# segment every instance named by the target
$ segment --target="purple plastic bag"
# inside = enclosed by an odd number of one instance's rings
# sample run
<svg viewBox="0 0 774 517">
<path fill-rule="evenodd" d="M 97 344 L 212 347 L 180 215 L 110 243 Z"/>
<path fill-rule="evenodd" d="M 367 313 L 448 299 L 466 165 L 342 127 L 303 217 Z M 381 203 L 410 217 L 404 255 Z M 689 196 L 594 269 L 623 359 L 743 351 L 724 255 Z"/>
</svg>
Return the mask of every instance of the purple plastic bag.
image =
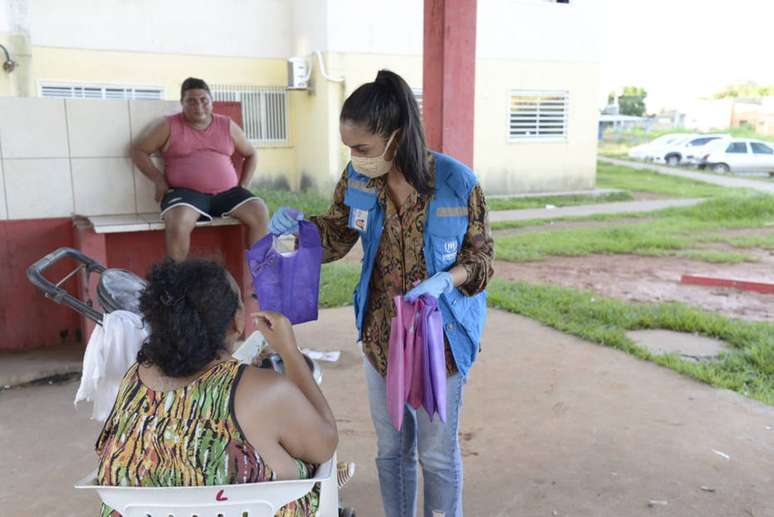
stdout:
<svg viewBox="0 0 774 517">
<path fill-rule="evenodd" d="M 434 413 L 438 413 L 442 422 L 446 422 L 446 402 L 447 398 L 446 385 L 447 378 L 443 332 L 443 324 L 442 317 L 437 305 L 437 299 L 431 296 L 425 295 L 420 298 L 422 305 L 422 309 L 420 317 L 422 328 L 422 336 L 424 343 L 424 361 L 425 365 L 424 388 L 424 399 L 423 404 L 432 422 Z"/>
<path fill-rule="evenodd" d="M 298 249 L 288 254 L 280 254 L 274 247 L 275 236 L 270 233 L 258 241 L 246 252 L 248 264 L 260 309 L 278 312 L 286 316 L 292 324 L 316 320 L 318 316 L 319 287 L 322 250 L 318 228 L 315 224 L 307 221 L 299 221 Z"/>
</svg>

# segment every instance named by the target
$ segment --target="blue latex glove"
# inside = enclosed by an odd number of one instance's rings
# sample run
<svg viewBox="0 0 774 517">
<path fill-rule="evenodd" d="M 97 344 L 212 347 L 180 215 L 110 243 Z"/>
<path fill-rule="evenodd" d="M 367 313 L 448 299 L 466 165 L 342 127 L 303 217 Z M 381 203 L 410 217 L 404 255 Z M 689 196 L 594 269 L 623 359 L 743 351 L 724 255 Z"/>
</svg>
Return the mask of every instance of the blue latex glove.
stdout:
<svg viewBox="0 0 774 517">
<path fill-rule="evenodd" d="M 454 287 L 452 275 L 448 272 L 444 271 L 435 274 L 435 275 L 423 281 L 403 296 L 406 301 L 412 302 L 422 295 L 428 294 L 438 299 L 442 294 L 451 292 Z"/>
<path fill-rule="evenodd" d="M 269 231 L 273 234 L 278 236 L 283 234 L 298 233 L 299 229 L 298 222 L 304 219 L 304 214 L 300 210 L 287 207 L 280 207 L 272 216 L 269 227 Z"/>
</svg>

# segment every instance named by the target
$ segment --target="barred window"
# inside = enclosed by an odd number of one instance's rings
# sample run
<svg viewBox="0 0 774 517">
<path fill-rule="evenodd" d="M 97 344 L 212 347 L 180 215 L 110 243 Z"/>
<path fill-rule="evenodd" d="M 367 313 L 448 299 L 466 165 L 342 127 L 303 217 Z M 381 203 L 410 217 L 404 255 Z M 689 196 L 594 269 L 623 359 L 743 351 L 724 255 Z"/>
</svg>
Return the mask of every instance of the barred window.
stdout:
<svg viewBox="0 0 774 517">
<path fill-rule="evenodd" d="M 567 135 L 568 103 L 569 94 L 565 91 L 535 91 L 513 90 L 510 96 L 509 119 L 509 131 L 508 136 L 510 141 L 515 141 L 529 139 L 564 139 Z"/>
<path fill-rule="evenodd" d="M 264 87 L 245 85 L 211 85 L 212 94 L 215 101 L 235 101 L 241 103 L 244 130 L 247 137 L 250 141 L 261 144 L 288 144 L 288 100 L 287 89 L 283 87 Z"/>
<path fill-rule="evenodd" d="M 154 100 L 159 100 L 163 99 L 164 91 L 162 88 L 154 87 L 145 87 L 90 84 L 62 83 L 41 83 L 40 88 L 40 97 L 68 98 L 105 99 Z"/>
</svg>

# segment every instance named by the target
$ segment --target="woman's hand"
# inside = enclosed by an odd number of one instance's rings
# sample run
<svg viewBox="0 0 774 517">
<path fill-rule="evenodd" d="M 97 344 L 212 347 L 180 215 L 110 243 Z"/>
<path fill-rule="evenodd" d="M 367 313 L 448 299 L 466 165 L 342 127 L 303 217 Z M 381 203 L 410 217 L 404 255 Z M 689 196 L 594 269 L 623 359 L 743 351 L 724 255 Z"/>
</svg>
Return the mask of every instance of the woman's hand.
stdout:
<svg viewBox="0 0 774 517">
<path fill-rule="evenodd" d="M 404 295 L 404 299 L 409 302 L 412 302 L 422 295 L 427 294 L 435 298 L 439 298 L 441 294 L 447 293 L 451 292 L 454 286 L 454 282 L 451 272 L 442 271 L 423 281 Z"/>
<path fill-rule="evenodd" d="M 289 352 L 298 351 L 292 326 L 288 319 L 283 315 L 279 313 L 270 311 L 259 311 L 252 314 L 257 330 L 259 330 L 265 338 L 270 346 L 283 358 Z"/>
<path fill-rule="evenodd" d="M 304 216 L 303 212 L 297 209 L 285 207 L 280 207 L 272 216 L 269 227 L 269 231 L 273 234 L 278 236 L 283 234 L 294 233 L 298 233 L 299 230 L 298 221 L 303 220 Z"/>
</svg>

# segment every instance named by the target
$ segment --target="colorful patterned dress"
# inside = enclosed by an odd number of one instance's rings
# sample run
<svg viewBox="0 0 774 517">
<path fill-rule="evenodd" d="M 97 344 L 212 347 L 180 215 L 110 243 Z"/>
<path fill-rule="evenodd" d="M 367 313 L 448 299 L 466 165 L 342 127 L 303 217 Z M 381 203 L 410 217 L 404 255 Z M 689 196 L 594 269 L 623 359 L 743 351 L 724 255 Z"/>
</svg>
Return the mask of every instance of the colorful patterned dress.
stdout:
<svg viewBox="0 0 774 517">
<path fill-rule="evenodd" d="M 230 359 L 212 366 L 188 385 L 173 391 L 157 392 L 145 386 L 139 378 L 137 363 L 131 367 L 124 378 L 113 409 L 97 441 L 96 448 L 99 457 L 98 482 L 102 485 L 156 487 L 173 486 L 193 486 L 252 483 L 277 479 L 275 474 L 244 436 L 234 416 L 234 390 L 245 367 Z M 285 506 L 277 513 L 276 517 L 305 517 L 313 515 L 319 503 L 319 484 L 315 489 L 304 497 Z M 314 474 L 315 466 L 297 460 L 300 478 L 309 478 Z M 120 517 L 119 513 L 103 504 L 101 516 L 106 517 Z"/>
</svg>

